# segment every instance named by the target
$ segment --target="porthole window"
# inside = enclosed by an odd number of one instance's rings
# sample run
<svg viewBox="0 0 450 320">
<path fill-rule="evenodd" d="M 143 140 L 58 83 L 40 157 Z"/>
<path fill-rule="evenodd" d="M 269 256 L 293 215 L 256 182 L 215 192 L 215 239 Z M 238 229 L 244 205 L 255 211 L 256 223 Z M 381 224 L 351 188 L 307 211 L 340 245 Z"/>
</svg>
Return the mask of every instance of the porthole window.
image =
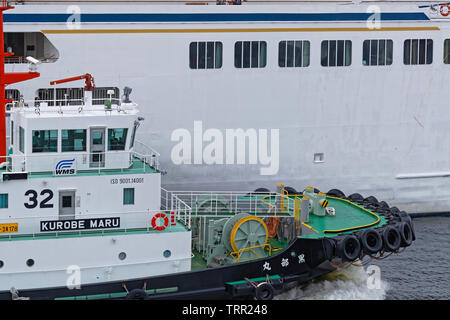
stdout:
<svg viewBox="0 0 450 320">
<path fill-rule="evenodd" d="M 126 258 L 126 253 L 124 252 L 120 252 L 118 256 L 120 260 L 125 260 Z"/>
<path fill-rule="evenodd" d="M 0 261 L 0 267 L 1 269 L 4 265 L 4 263 L 1 259 Z"/>
<path fill-rule="evenodd" d="M 34 264 L 34 260 L 32 259 L 28 259 L 26 262 L 26 263 L 28 267 L 32 267 Z"/>
<path fill-rule="evenodd" d="M 163 252 L 163 256 L 166 258 L 169 258 L 171 255 L 171 251 L 170 250 L 166 250 Z"/>
</svg>

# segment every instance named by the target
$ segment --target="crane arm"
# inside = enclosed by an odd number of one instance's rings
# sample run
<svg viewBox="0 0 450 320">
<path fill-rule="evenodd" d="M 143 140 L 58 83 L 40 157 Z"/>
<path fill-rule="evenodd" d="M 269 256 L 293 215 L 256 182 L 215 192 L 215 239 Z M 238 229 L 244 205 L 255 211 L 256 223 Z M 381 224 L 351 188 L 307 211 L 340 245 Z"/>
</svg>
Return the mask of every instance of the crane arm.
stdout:
<svg viewBox="0 0 450 320">
<path fill-rule="evenodd" d="M 74 77 L 68 78 L 52 81 L 51 80 L 50 85 L 54 85 L 63 83 L 75 81 L 80 80 L 85 80 L 85 91 L 91 91 L 96 88 L 95 87 L 94 79 L 91 74 L 88 74 L 87 72 L 87 74 Z"/>
</svg>

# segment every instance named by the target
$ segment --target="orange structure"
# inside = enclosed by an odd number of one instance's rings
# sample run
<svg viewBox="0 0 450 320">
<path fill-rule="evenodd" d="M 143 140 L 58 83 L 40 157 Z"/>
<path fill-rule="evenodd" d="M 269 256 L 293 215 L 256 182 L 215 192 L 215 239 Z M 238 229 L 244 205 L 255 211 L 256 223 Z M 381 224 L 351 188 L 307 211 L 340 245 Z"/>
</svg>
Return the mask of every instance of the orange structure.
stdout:
<svg viewBox="0 0 450 320">
<path fill-rule="evenodd" d="M 6 104 L 13 101 L 5 98 L 5 90 L 7 85 L 32 79 L 40 76 L 40 74 L 36 72 L 20 73 L 5 73 L 5 57 L 14 55 L 14 53 L 4 53 L 3 15 L 3 11 L 15 8 L 11 6 L 10 7 L 7 0 L 2 0 L 0 10 L 0 42 L 2 46 L 0 53 L 0 162 L 4 162 L 6 158 L 6 123 L 5 118 Z"/>
</svg>

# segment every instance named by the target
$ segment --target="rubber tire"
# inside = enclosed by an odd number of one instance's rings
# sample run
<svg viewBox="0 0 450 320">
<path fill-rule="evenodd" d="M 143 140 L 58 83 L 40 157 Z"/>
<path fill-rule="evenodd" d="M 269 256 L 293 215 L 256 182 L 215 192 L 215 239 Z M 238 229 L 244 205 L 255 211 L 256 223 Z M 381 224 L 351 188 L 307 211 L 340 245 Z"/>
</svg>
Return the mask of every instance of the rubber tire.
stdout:
<svg viewBox="0 0 450 320">
<path fill-rule="evenodd" d="M 265 282 L 261 282 L 263 283 L 258 284 L 256 288 L 255 289 L 255 298 L 258 300 L 272 300 L 274 296 L 274 290 L 273 286 L 269 283 Z"/>
<path fill-rule="evenodd" d="M 288 195 L 297 195 L 300 193 L 298 192 L 292 187 L 287 186 L 282 188 L 288 192 Z"/>
<path fill-rule="evenodd" d="M 146 300 L 148 295 L 143 289 L 133 289 L 126 295 L 126 299 L 131 300 Z"/>
<path fill-rule="evenodd" d="M 353 261 L 357 259 L 359 257 L 361 249 L 361 245 L 360 242 L 356 236 L 352 235 L 346 235 L 341 239 L 337 242 L 336 249 L 336 255 L 342 259 L 342 260 L 349 261 Z M 351 252 L 350 253 L 348 249 L 352 249 L 353 246 L 353 251 Z M 350 248 L 348 247 L 351 246 Z"/>
<path fill-rule="evenodd" d="M 254 193 L 259 193 L 263 194 L 262 193 L 266 194 L 270 194 L 270 190 L 269 190 L 266 188 L 256 188 L 258 189 L 254 190 Z"/>
<path fill-rule="evenodd" d="M 360 238 L 361 243 L 363 252 L 367 254 L 372 255 L 377 253 L 382 250 L 383 246 L 383 241 L 381 236 L 379 233 L 372 229 L 368 229 L 366 230 L 365 230 L 361 233 Z M 371 244 L 374 240 L 376 244 Z"/>
<path fill-rule="evenodd" d="M 371 204 L 378 206 L 379 204 L 378 200 L 373 196 L 370 196 L 364 199 L 364 201 L 366 201 L 370 203 Z"/>
<path fill-rule="evenodd" d="M 357 193 L 355 193 L 351 194 L 351 195 L 347 197 L 347 199 L 353 202 L 359 201 L 363 201 L 364 199 L 361 194 Z"/>
<path fill-rule="evenodd" d="M 329 196 L 333 196 L 334 197 L 341 198 L 345 199 L 345 195 L 341 190 L 337 189 L 332 189 L 327 192 L 328 197 Z"/>
<path fill-rule="evenodd" d="M 385 208 L 388 209 L 389 207 L 389 206 L 385 201 L 381 201 L 380 203 L 379 201 L 379 205 L 381 208 Z"/>
<path fill-rule="evenodd" d="M 397 230 L 399 231 L 401 239 L 401 247 L 407 247 L 411 245 L 413 240 L 413 234 L 411 226 L 406 222 L 400 222 L 397 226 Z"/>
<path fill-rule="evenodd" d="M 382 232 L 383 246 L 385 250 L 389 252 L 393 252 L 397 251 L 400 247 L 401 241 L 401 237 L 399 231 L 394 227 L 389 225 L 384 228 L 383 228 Z"/>
</svg>

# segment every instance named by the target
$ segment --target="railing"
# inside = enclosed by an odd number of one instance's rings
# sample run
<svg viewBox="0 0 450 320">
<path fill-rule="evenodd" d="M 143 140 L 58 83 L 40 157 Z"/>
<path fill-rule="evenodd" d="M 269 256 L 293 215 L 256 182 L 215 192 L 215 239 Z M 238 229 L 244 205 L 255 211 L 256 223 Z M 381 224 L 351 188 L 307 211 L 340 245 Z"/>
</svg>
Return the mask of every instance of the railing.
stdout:
<svg viewBox="0 0 450 320">
<path fill-rule="evenodd" d="M 221 217 L 227 217 L 239 213 L 247 213 L 251 215 L 255 215 L 261 217 L 294 216 L 295 212 L 295 201 L 285 195 L 275 193 L 267 194 L 263 193 L 233 192 L 226 192 L 222 191 L 216 192 L 205 192 L 199 191 L 197 192 L 175 191 L 170 193 L 192 209 L 192 217 L 212 216 Z M 280 206 L 283 202 L 283 207 Z"/>
<path fill-rule="evenodd" d="M 176 213 L 176 219 L 190 229 L 191 225 L 191 215 L 192 211 L 191 207 L 178 197 L 172 192 L 165 189 L 161 187 L 161 208 L 164 210 L 168 210 Z"/>
<path fill-rule="evenodd" d="M 268 249 L 268 255 L 271 256 L 272 248 L 271 250 L 271 245 L 268 243 L 260 245 L 246 248 L 240 250 L 231 252 L 230 255 L 235 261 L 239 263 L 240 261 L 241 254 L 245 252 L 249 252 L 249 251 L 254 254 L 256 258 L 262 258 L 257 253 L 255 250 L 255 249 L 259 248 L 263 250 L 266 250 L 266 246 Z"/>
<path fill-rule="evenodd" d="M 159 159 L 160 159 L 160 155 L 157 151 L 138 140 L 135 140 L 133 150 L 134 148 L 134 156 L 157 170 L 161 169 L 160 168 L 160 164 Z"/>
<path fill-rule="evenodd" d="M 131 150 L 129 151 L 111 151 L 94 153 L 82 152 L 68 152 L 60 153 L 44 152 L 39 154 L 25 155 L 17 154 L 7 156 L 0 160 L 3 165 L 2 169 L 8 172 L 26 172 L 30 175 L 41 173 L 52 172 L 56 175 L 75 174 L 79 171 L 96 171 L 100 173 L 105 170 L 116 170 L 121 172 L 125 172 L 131 170 L 136 173 L 143 173 L 150 172 L 148 166 L 155 170 L 159 170 L 159 154 L 155 151 L 150 154 L 141 154 Z M 57 165 L 62 161 L 67 161 L 64 167 Z M 60 171 L 64 169 L 72 169 L 77 170 L 72 172 Z"/>
<path fill-rule="evenodd" d="M 26 59 L 28 57 L 24 56 L 13 56 L 9 57 L 6 57 L 5 59 L 5 63 L 8 64 L 27 64 L 31 63 Z M 43 63 L 51 63 L 55 62 L 60 58 L 50 57 L 41 57 L 36 59 Z"/>
<path fill-rule="evenodd" d="M 102 108 L 106 111 L 119 110 L 127 110 L 130 106 L 135 108 L 135 104 L 126 104 L 122 107 L 122 103 L 120 99 L 113 98 L 111 99 L 102 97 L 89 99 L 86 97 L 81 98 L 48 99 L 22 100 L 16 101 L 6 104 L 6 110 L 9 111 L 13 108 L 18 108 L 26 112 L 33 112 L 39 113 L 41 108 L 45 108 L 45 112 L 56 112 L 60 113 L 69 112 L 80 112 L 84 109 L 75 108 L 77 109 L 62 108 L 60 107 L 81 106 L 95 107 L 95 110 L 99 110 L 104 103 L 104 101 L 111 101 L 111 108 Z"/>
</svg>

